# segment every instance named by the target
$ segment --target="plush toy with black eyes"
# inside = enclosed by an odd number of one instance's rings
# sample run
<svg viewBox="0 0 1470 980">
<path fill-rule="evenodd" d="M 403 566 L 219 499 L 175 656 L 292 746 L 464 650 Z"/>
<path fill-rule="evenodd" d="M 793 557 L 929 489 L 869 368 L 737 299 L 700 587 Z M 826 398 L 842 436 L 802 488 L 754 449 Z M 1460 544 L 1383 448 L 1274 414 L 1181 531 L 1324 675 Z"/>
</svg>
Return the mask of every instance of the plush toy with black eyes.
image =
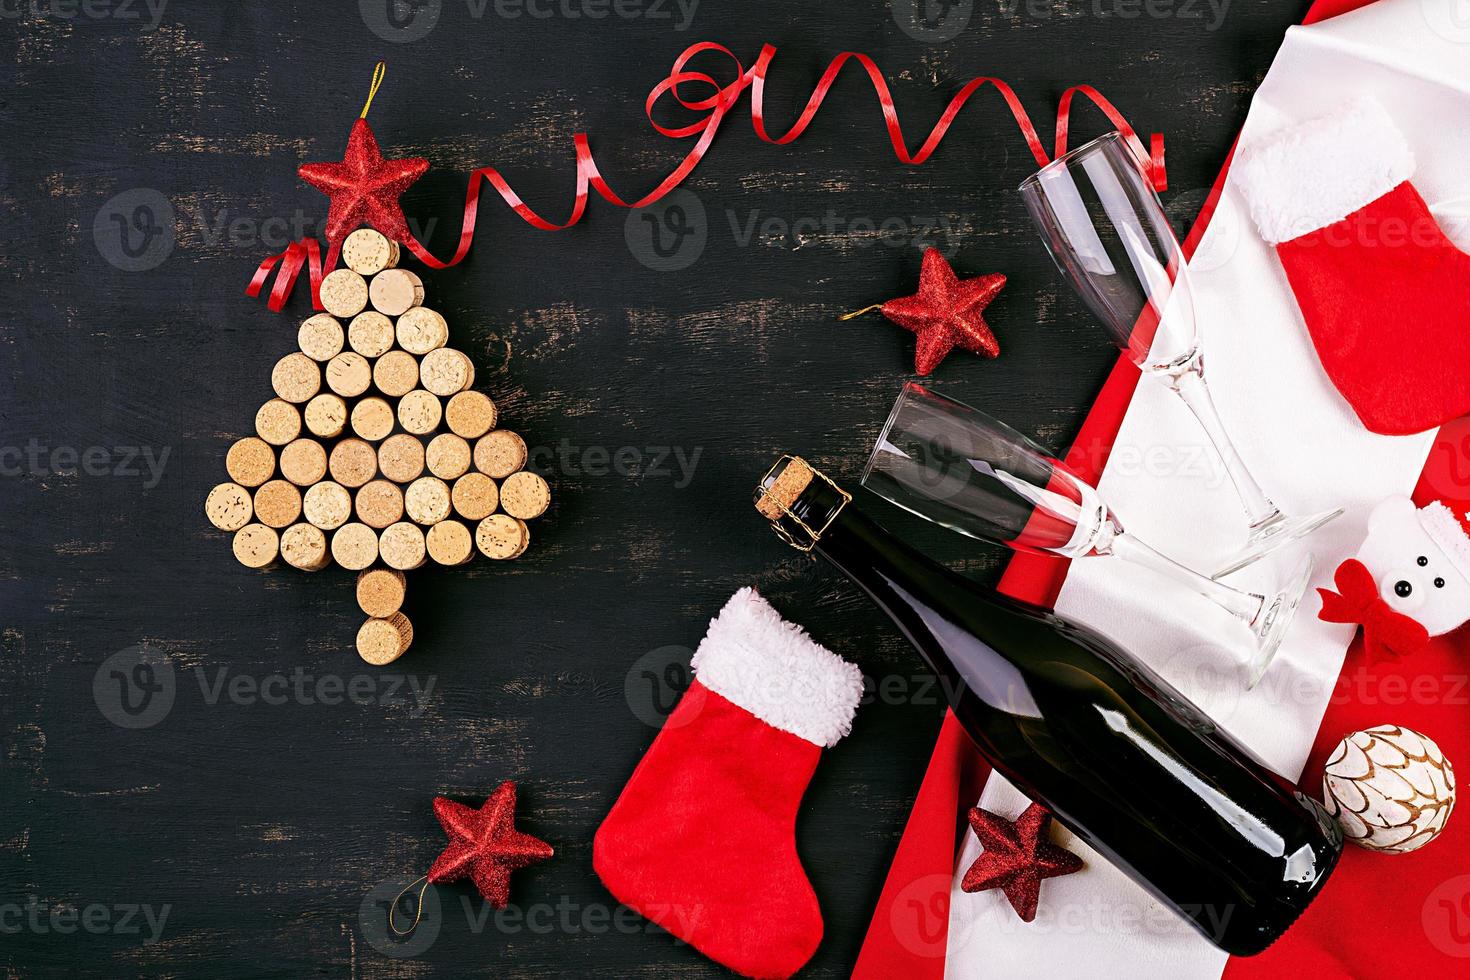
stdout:
<svg viewBox="0 0 1470 980">
<path fill-rule="evenodd" d="M 1323 605 L 1318 617 L 1327 622 L 1362 624 L 1366 649 L 1371 658 L 1408 655 L 1423 647 L 1431 637 L 1446 634 L 1470 619 L 1470 514 L 1458 515 L 1438 500 L 1418 509 L 1408 496 L 1393 496 L 1378 504 L 1369 516 L 1367 536 L 1356 557 L 1343 562 L 1335 572 L 1336 592 L 1319 588 Z"/>
</svg>

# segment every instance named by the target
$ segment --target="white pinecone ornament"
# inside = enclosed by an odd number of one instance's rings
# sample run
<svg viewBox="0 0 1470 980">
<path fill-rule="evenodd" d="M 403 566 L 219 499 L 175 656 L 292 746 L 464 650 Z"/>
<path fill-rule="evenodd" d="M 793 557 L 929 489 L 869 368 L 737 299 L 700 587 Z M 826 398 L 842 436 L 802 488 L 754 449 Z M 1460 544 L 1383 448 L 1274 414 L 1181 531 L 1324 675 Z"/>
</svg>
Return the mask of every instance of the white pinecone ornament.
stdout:
<svg viewBox="0 0 1470 980">
<path fill-rule="evenodd" d="M 1405 853 L 1418 849 L 1441 833 L 1454 806 L 1455 786 L 1453 767 L 1433 740 L 1408 728 L 1385 725 L 1354 732 L 1339 742 L 1324 769 L 1323 786 L 1324 802 L 1349 840 L 1365 848 L 1384 853 Z"/>
</svg>

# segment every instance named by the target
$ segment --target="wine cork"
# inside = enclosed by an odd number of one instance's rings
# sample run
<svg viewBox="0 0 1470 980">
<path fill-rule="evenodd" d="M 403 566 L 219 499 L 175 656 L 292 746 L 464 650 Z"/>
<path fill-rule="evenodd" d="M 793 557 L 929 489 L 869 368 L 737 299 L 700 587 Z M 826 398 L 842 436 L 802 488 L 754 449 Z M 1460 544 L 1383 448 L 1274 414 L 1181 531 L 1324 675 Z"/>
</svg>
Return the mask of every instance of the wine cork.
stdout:
<svg viewBox="0 0 1470 980">
<path fill-rule="evenodd" d="M 423 472 L 425 461 L 425 453 L 423 445 L 415 436 L 399 433 L 389 437 L 380 445 L 377 455 L 378 469 L 389 479 L 401 484 L 406 484 L 418 478 Z"/>
<path fill-rule="evenodd" d="M 327 453 L 323 446 L 315 440 L 305 438 L 295 440 L 283 447 L 280 453 L 280 472 L 285 479 L 300 487 L 310 487 L 323 479 L 327 472 Z"/>
<path fill-rule="evenodd" d="M 463 564 L 472 558 L 474 550 L 473 538 L 467 527 L 457 520 L 447 519 L 431 526 L 426 534 L 426 549 L 432 561 L 439 565 L 452 566 Z"/>
<path fill-rule="evenodd" d="M 225 482 L 214 487 L 207 496 L 205 504 L 205 513 L 212 525 L 222 531 L 237 531 L 249 523 L 253 515 L 253 506 L 251 494 L 247 489 L 234 482 Z"/>
<path fill-rule="evenodd" d="M 394 569 L 372 568 L 359 573 L 356 582 L 356 596 L 359 606 L 366 615 L 375 618 L 385 618 L 400 610 L 406 594 L 406 578 L 403 572 Z"/>
<path fill-rule="evenodd" d="M 425 536 L 419 527 L 411 523 L 401 521 L 391 525 L 382 531 L 379 541 L 379 548 L 382 559 L 389 567 L 404 571 L 418 568 L 424 564 L 426 556 Z"/>
<path fill-rule="evenodd" d="M 512 474 L 503 481 L 499 489 L 501 508 L 512 517 L 523 520 L 533 519 L 544 514 L 550 504 L 550 492 L 546 481 L 537 474 L 525 470 Z"/>
<path fill-rule="evenodd" d="M 489 558 L 497 560 L 513 559 L 524 553 L 529 543 L 529 532 L 527 526 L 518 520 L 505 514 L 493 514 L 480 522 L 477 528 L 475 538 L 478 549 Z"/>
<path fill-rule="evenodd" d="M 236 531 L 232 543 L 232 549 L 235 557 L 243 565 L 250 568 L 263 568 L 275 561 L 279 551 L 279 537 L 277 531 L 260 523 L 250 523 Z"/>
<path fill-rule="evenodd" d="M 454 511 L 467 520 L 475 522 L 481 521 L 495 511 L 498 504 L 498 487 L 492 479 L 479 472 L 469 472 L 455 481 L 451 491 L 451 500 Z"/>
<path fill-rule="evenodd" d="M 347 236 L 343 243 L 341 254 L 344 265 L 361 276 L 372 276 L 397 264 L 400 254 L 398 243 L 393 241 L 374 229 L 360 228 Z"/>
<path fill-rule="evenodd" d="M 326 377 L 328 386 L 337 394 L 346 398 L 356 397 L 366 391 L 372 382 L 372 367 L 363 356 L 353 351 L 345 351 L 333 357 L 326 365 Z"/>
<path fill-rule="evenodd" d="M 449 516 L 451 505 L 451 495 L 449 486 L 442 480 L 433 476 L 424 476 L 412 482 L 404 493 L 404 508 L 411 520 L 422 525 L 435 525 Z"/>
<path fill-rule="evenodd" d="M 404 494 L 398 485 L 388 480 L 378 479 L 366 484 L 357 491 L 355 502 L 357 519 L 370 527 L 380 530 L 402 520 L 405 502 Z"/>
<path fill-rule="evenodd" d="M 296 406 L 280 398 L 273 398 L 262 405 L 255 415 L 255 429 L 260 438 L 273 446 L 282 446 L 296 438 L 300 433 L 302 422 L 301 412 Z"/>
<path fill-rule="evenodd" d="M 344 331 L 339 321 L 328 313 L 319 313 L 309 318 L 302 323 L 298 331 L 298 346 L 305 355 L 318 362 L 327 362 L 343 349 Z"/>
<path fill-rule="evenodd" d="M 288 402 L 299 405 L 308 401 L 321 389 L 321 367 L 304 353 L 294 352 L 279 360 L 272 370 L 272 386 L 278 396 Z"/>
<path fill-rule="evenodd" d="M 420 364 L 420 382 L 425 389 L 441 397 L 448 398 L 470 387 L 474 379 L 473 365 L 468 356 L 453 348 L 441 347 L 425 353 Z"/>
<path fill-rule="evenodd" d="M 348 417 L 348 411 L 345 401 L 335 393 L 328 392 L 317 395 L 308 402 L 303 413 L 306 427 L 315 437 L 331 439 L 340 436 L 345 428 Z"/>
<path fill-rule="evenodd" d="M 300 517 L 302 504 L 301 494 L 297 487 L 284 479 L 275 479 L 267 482 L 256 490 L 253 503 L 257 520 L 264 525 L 276 529 L 282 529 L 292 524 Z"/>
<path fill-rule="evenodd" d="M 791 457 L 771 484 L 763 490 L 756 504 L 757 510 L 770 521 L 778 521 L 786 514 L 787 510 L 814 479 L 815 471 L 800 457 Z"/>
<path fill-rule="evenodd" d="M 322 305 L 328 313 L 340 318 L 351 318 L 363 310 L 367 304 L 369 296 L 368 284 L 362 275 L 348 268 L 334 270 L 327 274 L 322 281 L 319 292 Z"/>
<path fill-rule="evenodd" d="M 393 409 L 384 399 L 374 396 L 365 398 L 356 403 L 351 412 L 351 426 L 356 435 L 370 442 L 378 442 L 385 438 L 392 432 L 395 422 L 395 414 Z"/>
<path fill-rule="evenodd" d="M 417 361 L 411 354 L 401 350 L 390 350 L 379 358 L 373 366 L 373 382 L 381 393 L 394 398 L 401 397 L 417 387 L 419 379 L 419 366 Z"/>
<path fill-rule="evenodd" d="M 329 459 L 329 469 L 334 481 L 348 488 L 357 488 L 368 482 L 376 475 L 378 467 L 378 455 L 372 445 L 360 439 L 349 437 L 337 443 L 332 449 Z"/>
<path fill-rule="evenodd" d="M 445 408 L 445 421 L 453 433 L 467 440 L 478 439 L 494 428 L 497 416 L 495 405 L 489 397 L 478 391 L 463 391 L 450 398 Z"/>
<path fill-rule="evenodd" d="M 424 298 L 424 290 L 422 282 L 416 274 L 405 269 L 387 269 L 374 276 L 368 290 L 368 296 L 374 308 L 385 315 L 395 317 L 422 303 Z"/>
<path fill-rule="evenodd" d="M 412 624 L 400 611 L 386 618 L 370 618 L 360 627 L 356 640 L 357 651 L 363 660 L 374 666 L 383 666 L 393 662 L 404 654 L 411 645 L 413 638 Z"/>
<path fill-rule="evenodd" d="M 442 418 L 442 407 L 438 397 L 423 389 L 415 389 L 402 396 L 399 402 L 397 412 L 399 424 L 408 432 L 420 435 L 429 434 L 437 429 Z"/>
<path fill-rule="evenodd" d="M 364 524 L 353 522 L 342 525 L 332 534 L 331 549 L 333 559 L 345 569 L 356 571 L 368 568 L 379 558 L 379 543 L 377 531 Z"/>
<path fill-rule="evenodd" d="M 441 433 L 432 439 L 426 449 L 426 466 L 431 474 L 449 482 L 467 473 L 472 463 L 472 449 L 466 440 L 452 433 Z"/>
<path fill-rule="evenodd" d="M 308 523 L 297 523 L 287 528 L 280 538 L 280 550 L 282 558 L 291 566 L 304 571 L 317 571 L 327 566 L 331 561 L 326 537 L 322 530 Z"/>
<path fill-rule="evenodd" d="M 488 433 L 476 442 L 473 453 L 473 460 L 476 468 L 487 475 L 497 479 L 502 479 L 521 469 L 526 462 L 528 451 L 524 440 L 517 434 L 508 430 L 496 430 Z"/>
<path fill-rule="evenodd" d="M 401 348 L 415 355 L 424 355 L 433 350 L 444 347 L 449 338 L 448 325 L 443 316 L 434 310 L 421 306 L 415 306 L 398 317 L 396 325 L 396 339 Z"/>
<path fill-rule="evenodd" d="M 246 437 L 233 444 L 227 452 L 226 469 L 232 481 L 245 487 L 257 487 L 271 478 L 275 471 L 275 452 L 269 444 L 257 437 Z"/>
<path fill-rule="evenodd" d="M 366 310 L 353 318 L 348 328 L 348 344 L 356 352 L 369 359 L 380 357 L 392 348 L 395 337 L 395 331 L 393 323 L 389 318 L 374 310 Z"/>
<path fill-rule="evenodd" d="M 351 495 L 346 488 L 332 481 L 321 481 L 306 490 L 303 501 L 303 514 L 308 522 L 323 530 L 335 530 L 347 522 L 352 514 L 353 504 Z"/>
</svg>

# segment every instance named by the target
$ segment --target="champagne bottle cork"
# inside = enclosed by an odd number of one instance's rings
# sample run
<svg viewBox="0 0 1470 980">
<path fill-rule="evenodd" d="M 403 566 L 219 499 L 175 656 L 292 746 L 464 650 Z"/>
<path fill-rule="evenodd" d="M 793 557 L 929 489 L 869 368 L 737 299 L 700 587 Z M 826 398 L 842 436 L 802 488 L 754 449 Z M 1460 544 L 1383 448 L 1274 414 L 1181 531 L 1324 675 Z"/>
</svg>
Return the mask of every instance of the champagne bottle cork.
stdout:
<svg viewBox="0 0 1470 980">
<path fill-rule="evenodd" d="M 351 522 L 343 525 L 333 533 L 331 541 L 331 550 L 333 558 L 337 563 L 348 570 L 357 571 L 370 567 L 379 557 L 379 541 L 377 532 L 363 523 Z"/>
<path fill-rule="evenodd" d="M 363 310 L 367 304 L 369 296 L 368 284 L 362 275 L 348 268 L 341 268 L 328 273 L 322 281 L 320 288 L 320 298 L 322 305 L 328 313 L 343 319 L 351 318 Z"/>
<path fill-rule="evenodd" d="M 493 514 L 480 522 L 476 531 L 476 545 L 481 552 L 491 559 L 500 560 L 512 559 L 524 553 L 529 543 L 529 530 L 524 523 L 505 514 Z"/>
<path fill-rule="evenodd" d="M 474 379 L 474 367 L 468 356 L 457 350 L 447 347 L 440 347 L 425 353 L 420 362 L 420 382 L 427 391 L 444 398 L 448 398 L 470 387 Z"/>
<path fill-rule="evenodd" d="M 263 568 L 275 561 L 279 550 L 279 539 L 277 531 L 260 523 L 250 523 L 235 532 L 232 544 L 233 554 L 241 564 L 249 568 Z"/>
<path fill-rule="evenodd" d="M 302 353 L 319 363 L 328 361 L 343 349 L 344 331 L 339 321 L 328 313 L 318 313 L 303 322 L 298 331 L 298 345 Z"/>
<path fill-rule="evenodd" d="M 392 348 L 395 337 L 395 329 L 393 323 L 389 318 L 374 310 L 366 310 L 352 319 L 348 328 L 348 345 L 356 352 L 369 359 L 380 357 Z"/>
<path fill-rule="evenodd" d="M 430 473 L 443 480 L 452 481 L 467 473 L 472 463 L 472 449 L 466 440 L 452 433 L 440 433 L 431 440 L 426 449 L 426 465 Z"/>
<path fill-rule="evenodd" d="M 280 550 L 282 558 L 291 566 L 304 571 L 316 571 L 326 567 L 331 561 L 326 537 L 322 530 L 308 523 L 298 523 L 290 526 L 282 534 L 280 540 Z"/>
<path fill-rule="evenodd" d="M 373 366 L 373 382 L 380 392 L 392 398 L 399 398 L 417 387 L 419 379 L 419 366 L 417 361 L 411 354 L 401 350 L 390 350 L 379 358 Z"/>
<path fill-rule="evenodd" d="M 498 487 L 492 479 L 479 472 L 469 472 L 455 481 L 451 491 L 452 508 L 462 517 L 471 522 L 479 522 L 494 512 L 498 504 Z"/>
<path fill-rule="evenodd" d="M 407 269 L 386 269 L 374 276 L 369 287 L 369 298 L 374 308 L 387 316 L 396 317 L 423 302 L 424 296 L 423 283 L 417 275 Z"/>
<path fill-rule="evenodd" d="M 521 469 L 527 460 L 528 450 L 523 438 L 511 430 L 493 430 L 476 441 L 473 453 L 474 464 L 478 470 L 496 479 L 502 479 Z"/>
<path fill-rule="evenodd" d="M 544 514 L 550 504 L 550 491 L 546 482 L 540 475 L 523 470 L 512 474 L 503 481 L 499 487 L 500 505 L 506 514 L 521 520 L 534 519 Z"/>
<path fill-rule="evenodd" d="M 360 657 L 366 662 L 375 666 L 383 666 L 393 662 L 403 655 L 413 643 L 413 629 L 411 623 L 400 611 L 386 618 L 370 618 L 363 625 L 357 634 L 356 644 Z"/>
<path fill-rule="evenodd" d="M 232 481 L 245 487 L 257 487 L 269 480 L 275 471 L 275 452 L 269 444 L 257 437 L 246 437 L 233 444 L 227 452 L 226 461 L 226 470 Z"/>
<path fill-rule="evenodd" d="M 253 514 L 253 506 L 251 492 L 234 482 L 224 482 L 214 487 L 207 496 L 205 504 L 206 515 L 213 526 L 220 530 L 232 532 L 239 530 L 251 521 Z"/>
<path fill-rule="evenodd" d="M 404 508 L 411 520 L 421 525 L 435 525 L 449 516 L 451 505 L 451 495 L 449 486 L 442 480 L 433 476 L 424 476 L 412 482 L 404 493 Z"/>
<path fill-rule="evenodd" d="M 442 315 L 431 309 L 421 306 L 415 306 L 399 316 L 396 325 L 396 338 L 399 346 L 412 354 L 423 355 L 448 343 L 449 335 L 447 323 Z"/>
<path fill-rule="evenodd" d="M 343 434 L 348 418 L 348 410 L 345 401 L 335 393 L 325 392 L 317 395 L 308 402 L 303 413 L 306 427 L 312 434 L 320 438 L 333 439 Z"/>
<path fill-rule="evenodd" d="M 256 517 L 259 522 L 278 531 L 296 522 L 301 513 L 302 501 L 300 492 L 296 486 L 284 479 L 273 479 L 260 486 L 255 492 L 253 503 Z"/>
<path fill-rule="evenodd" d="M 350 489 L 354 489 L 366 483 L 376 475 L 378 467 L 378 455 L 372 445 L 360 439 L 349 437 L 338 442 L 333 448 L 329 457 L 329 470 L 334 481 Z"/>
<path fill-rule="evenodd" d="M 283 446 L 299 436 L 302 425 L 302 415 L 296 406 L 280 398 L 273 398 L 262 405 L 255 415 L 255 429 L 260 438 L 273 446 Z"/>
<path fill-rule="evenodd" d="M 431 559 L 437 564 L 447 566 L 456 566 L 469 561 L 474 551 L 473 537 L 467 527 L 459 521 L 452 519 L 447 519 L 431 526 L 426 534 L 426 549 Z"/>
<path fill-rule="evenodd" d="M 359 573 L 356 582 L 356 596 L 359 606 L 366 615 L 373 618 L 385 618 L 400 610 L 406 595 L 406 578 L 403 572 L 394 569 L 372 568 Z"/>
<path fill-rule="evenodd" d="M 402 396 L 399 402 L 397 412 L 399 424 L 408 432 L 420 435 L 432 433 L 437 429 L 442 418 L 442 407 L 438 397 L 423 389 L 415 389 Z"/>
<path fill-rule="evenodd" d="M 353 503 L 351 495 L 346 488 L 332 481 L 321 481 L 306 490 L 303 501 L 303 514 L 308 522 L 323 530 L 334 530 L 345 524 L 352 515 Z"/>
<path fill-rule="evenodd" d="M 288 402 L 300 405 L 310 400 L 321 389 L 321 367 L 314 361 L 301 352 L 294 352 L 280 359 L 274 367 L 272 373 L 272 386 L 278 396 Z"/>
<path fill-rule="evenodd" d="M 345 398 L 357 397 L 366 391 L 372 382 L 372 367 L 364 357 L 354 351 L 345 351 L 333 357 L 326 365 L 326 381 L 332 391 Z"/>
<path fill-rule="evenodd" d="M 400 256 L 400 246 L 373 228 L 361 228 L 351 233 L 344 241 L 341 254 L 343 262 L 348 268 L 362 276 L 372 276 L 397 264 Z"/>
<path fill-rule="evenodd" d="M 395 414 L 393 408 L 383 398 L 371 396 L 362 399 L 355 404 L 351 412 L 351 427 L 356 435 L 369 442 L 379 442 L 391 434 L 395 423 Z"/>
<path fill-rule="evenodd" d="M 450 397 L 445 409 L 445 421 L 453 433 L 467 440 L 478 439 L 494 428 L 497 416 L 495 405 L 489 397 L 478 391 L 463 391 Z"/>
<path fill-rule="evenodd" d="M 387 438 L 379 447 L 377 455 L 377 467 L 388 479 L 401 484 L 407 484 L 418 478 L 423 472 L 425 461 L 425 449 L 417 437 L 404 433 L 398 433 Z"/>
<path fill-rule="evenodd" d="M 280 472 L 285 479 L 300 487 L 310 487 L 323 479 L 327 471 L 327 453 L 323 446 L 312 438 L 295 439 L 280 450 Z"/>
<path fill-rule="evenodd" d="M 379 549 L 382 560 L 390 567 L 403 571 L 412 570 L 423 565 L 426 558 L 426 546 L 423 532 L 417 525 L 401 521 L 391 525 L 383 530 L 379 538 Z"/>
<path fill-rule="evenodd" d="M 397 484 L 385 479 L 375 479 L 358 489 L 355 500 L 355 509 L 358 520 L 375 529 L 382 530 L 402 519 L 405 505 L 404 493 Z"/>
</svg>

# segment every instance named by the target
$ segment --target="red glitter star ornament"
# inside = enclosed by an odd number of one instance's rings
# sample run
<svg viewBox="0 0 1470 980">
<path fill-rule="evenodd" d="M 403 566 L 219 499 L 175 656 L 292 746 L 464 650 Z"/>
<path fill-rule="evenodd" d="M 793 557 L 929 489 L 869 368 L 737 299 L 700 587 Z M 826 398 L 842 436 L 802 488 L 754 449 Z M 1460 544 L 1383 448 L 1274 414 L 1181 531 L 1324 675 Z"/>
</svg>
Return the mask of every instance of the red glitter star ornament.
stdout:
<svg viewBox="0 0 1470 980">
<path fill-rule="evenodd" d="M 410 233 L 398 197 L 428 169 L 429 163 L 425 158 L 384 159 L 374 135 L 365 118 L 360 118 L 353 124 L 344 158 L 340 163 L 306 163 L 299 167 L 298 174 L 304 181 L 331 197 L 325 234 L 330 245 L 337 246 L 352 231 L 366 223 L 396 241 L 405 241 Z"/>
<path fill-rule="evenodd" d="M 516 789 L 513 781 L 505 781 L 493 792 L 480 809 L 476 810 L 442 797 L 433 800 L 435 814 L 450 840 L 449 845 L 433 864 L 427 876 L 430 884 L 446 883 L 470 877 L 484 898 L 497 909 L 504 909 L 508 903 L 511 872 L 551 858 L 555 852 L 549 844 L 514 828 Z"/>
<path fill-rule="evenodd" d="M 918 292 L 911 296 L 897 298 L 842 316 L 843 321 L 876 309 L 893 322 L 917 335 L 915 367 L 920 376 L 930 375 L 949 352 L 957 347 L 992 359 L 999 354 L 999 343 L 981 315 L 1005 284 L 1006 276 L 991 274 L 960 280 L 938 249 L 930 247 L 923 256 Z"/>
<path fill-rule="evenodd" d="M 976 806 L 969 812 L 969 822 L 985 850 L 964 875 L 960 888 L 967 894 L 999 887 L 1020 918 L 1027 923 L 1034 920 L 1038 909 L 1040 882 L 1045 879 L 1071 874 L 1083 869 L 1081 858 L 1049 841 L 1047 831 L 1053 815 L 1041 805 L 1033 803 L 1013 822 Z"/>
</svg>

